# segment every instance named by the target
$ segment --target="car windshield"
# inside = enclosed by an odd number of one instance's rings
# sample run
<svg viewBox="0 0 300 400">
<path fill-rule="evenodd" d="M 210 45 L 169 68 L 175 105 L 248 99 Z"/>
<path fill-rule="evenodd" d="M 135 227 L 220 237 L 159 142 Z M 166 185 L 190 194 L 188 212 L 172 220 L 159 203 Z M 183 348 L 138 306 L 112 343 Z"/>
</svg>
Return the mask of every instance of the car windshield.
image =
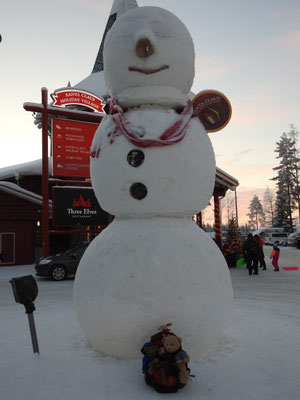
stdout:
<svg viewBox="0 0 300 400">
<path fill-rule="evenodd" d="M 65 252 L 66 256 L 70 257 L 74 254 L 78 255 L 82 255 L 85 251 L 87 247 L 87 245 L 81 245 L 83 246 L 76 247 L 70 250 L 69 249 L 66 253 Z"/>
</svg>

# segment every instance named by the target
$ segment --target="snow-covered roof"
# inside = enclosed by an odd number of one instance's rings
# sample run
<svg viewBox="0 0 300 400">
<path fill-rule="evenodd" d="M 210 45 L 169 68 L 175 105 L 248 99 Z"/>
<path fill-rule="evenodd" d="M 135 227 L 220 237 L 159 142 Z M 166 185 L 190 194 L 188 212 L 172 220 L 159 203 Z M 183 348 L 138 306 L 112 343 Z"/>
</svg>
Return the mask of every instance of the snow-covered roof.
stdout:
<svg viewBox="0 0 300 400">
<path fill-rule="evenodd" d="M 39 205 L 42 205 L 42 200 L 43 202 L 42 196 L 39 195 L 33 192 L 27 190 L 23 188 L 12 182 L 0 181 L 0 191 L 2 191 L 9 194 L 29 201 Z M 52 202 L 50 199 L 49 201 L 49 205 L 51 208 L 52 204 Z"/>
<path fill-rule="evenodd" d="M 120 16 L 130 10 L 134 8 L 138 7 L 136 0 L 114 0 L 110 13 L 110 15 L 117 13 L 119 17 Z"/>
<path fill-rule="evenodd" d="M 1 181 L 15 177 L 16 178 L 23 176 L 38 175 L 42 175 L 42 158 L 37 160 L 27 162 L 2 168 L 0 168 L 0 179 Z M 49 171 L 51 171 L 52 159 L 53 158 L 49 158 Z"/>
<path fill-rule="evenodd" d="M 239 185 L 239 181 L 235 178 L 230 175 L 221 169 L 217 167 L 216 170 L 216 182 L 222 185 L 226 185 L 229 189 L 234 190 Z"/>
<path fill-rule="evenodd" d="M 103 53 L 105 38 L 107 33 L 118 18 L 125 13 L 130 10 L 138 7 L 136 0 L 114 0 L 109 16 L 108 20 L 103 36 L 98 53 L 96 57 L 95 63 L 91 74 L 75 85 L 74 84 L 74 88 L 84 90 L 89 92 L 97 96 L 102 97 L 106 97 L 107 93 L 104 76 L 103 69 Z"/>
<path fill-rule="evenodd" d="M 104 75 L 104 71 L 99 71 L 91 74 L 87 77 L 74 86 L 74 88 L 84 90 L 89 92 L 99 97 L 103 97 L 107 96 L 107 91 L 105 83 Z"/>
</svg>

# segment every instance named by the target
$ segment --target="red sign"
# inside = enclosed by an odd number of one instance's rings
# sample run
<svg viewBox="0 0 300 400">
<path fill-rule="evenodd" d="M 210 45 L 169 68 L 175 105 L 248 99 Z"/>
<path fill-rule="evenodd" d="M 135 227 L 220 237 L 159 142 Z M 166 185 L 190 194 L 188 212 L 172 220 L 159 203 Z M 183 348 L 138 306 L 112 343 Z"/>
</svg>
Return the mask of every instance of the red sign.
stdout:
<svg viewBox="0 0 300 400">
<path fill-rule="evenodd" d="M 104 113 L 104 109 L 103 108 L 105 104 L 104 103 L 103 99 L 96 96 L 91 93 L 80 90 L 70 89 L 63 89 L 56 91 L 51 96 L 54 101 L 53 106 L 62 107 L 69 105 L 81 105 L 89 108 L 97 112 Z"/>
<path fill-rule="evenodd" d="M 98 125 L 97 123 L 82 122 L 70 120 L 66 120 L 54 118 L 52 121 L 52 144 L 53 164 L 52 175 L 59 177 L 79 177 L 90 178 L 90 149 L 93 138 Z"/>
<path fill-rule="evenodd" d="M 204 127 L 207 132 L 214 132 L 218 131 L 222 129 L 227 125 L 230 120 L 232 112 L 231 105 L 228 99 L 221 93 L 217 91 L 213 90 L 205 90 L 196 95 L 192 101 L 194 110 L 193 114 L 198 117 L 201 121 Z"/>
</svg>

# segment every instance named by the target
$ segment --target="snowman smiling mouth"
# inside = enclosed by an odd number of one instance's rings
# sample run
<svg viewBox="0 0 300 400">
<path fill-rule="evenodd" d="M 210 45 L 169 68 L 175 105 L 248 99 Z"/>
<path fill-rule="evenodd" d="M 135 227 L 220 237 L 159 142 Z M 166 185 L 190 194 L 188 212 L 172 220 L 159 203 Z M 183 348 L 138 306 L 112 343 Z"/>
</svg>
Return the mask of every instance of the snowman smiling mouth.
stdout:
<svg viewBox="0 0 300 400">
<path fill-rule="evenodd" d="M 163 65 L 163 66 L 153 69 L 143 69 L 136 67 L 129 67 L 129 71 L 137 72 L 145 74 L 151 74 L 159 72 L 166 69 L 169 69 L 169 66 L 167 65 Z"/>
</svg>

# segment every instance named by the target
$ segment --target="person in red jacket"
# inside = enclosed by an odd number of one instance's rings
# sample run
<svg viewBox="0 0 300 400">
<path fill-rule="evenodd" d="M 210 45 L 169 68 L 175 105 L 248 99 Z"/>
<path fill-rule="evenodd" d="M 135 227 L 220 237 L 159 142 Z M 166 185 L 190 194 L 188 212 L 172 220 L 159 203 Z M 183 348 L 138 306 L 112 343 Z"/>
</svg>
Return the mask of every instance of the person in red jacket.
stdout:
<svg viewBox="0 0 300 400">
<path fill-rule="evenodd" d="M 272 264 L 274 268 L 274 271 L 279 271 L 279 267 L 278 263 L 280 252 L 280 250 L 276 244 L 273 245 L 273 250 L 270 256 L 271 259 L 272 257 Z"/>
<path fill-rule="evenodd" d="M 259 261 L 260 265 L 258 265 L 264 269 L 262 270 L 266 270 L 266 266 L 264 253 L 263 248 L 263 241 L 257 234 L 253 236 L 259 245 L 260 249 L 259 256 Z"/>
</svg>

